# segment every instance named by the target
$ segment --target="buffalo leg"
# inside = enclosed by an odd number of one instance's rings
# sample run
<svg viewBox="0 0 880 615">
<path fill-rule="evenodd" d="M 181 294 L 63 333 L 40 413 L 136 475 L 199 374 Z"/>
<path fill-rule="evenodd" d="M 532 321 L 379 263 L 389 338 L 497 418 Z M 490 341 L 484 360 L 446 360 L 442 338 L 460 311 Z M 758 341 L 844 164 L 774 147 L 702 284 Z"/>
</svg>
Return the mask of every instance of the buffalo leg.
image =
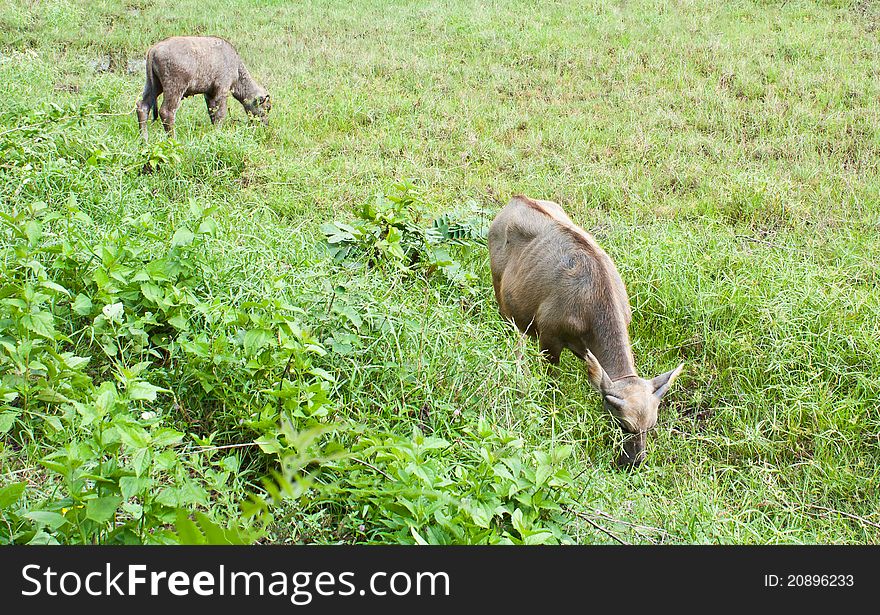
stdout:
<svg viewBox="0 0 880 615">
<path fill-rule="evenodd" d="M 226 93 L 217 93 L 205 94 L 206 103 L 211 121 L 213 125 L 218 125 L 225 117 L 227 113 L 227 103 L 228 97 Z"/>
<path fill-rule="evenodd" d="M 176 112 L 180 104 L 182 97 L 180 94 L 172 92 L 166 90 L 164 94 L 163 101 L 159 113 L 161 119 L 166 132 L 174 139 L 175 133 L 174 127 Z"/>
</svg>

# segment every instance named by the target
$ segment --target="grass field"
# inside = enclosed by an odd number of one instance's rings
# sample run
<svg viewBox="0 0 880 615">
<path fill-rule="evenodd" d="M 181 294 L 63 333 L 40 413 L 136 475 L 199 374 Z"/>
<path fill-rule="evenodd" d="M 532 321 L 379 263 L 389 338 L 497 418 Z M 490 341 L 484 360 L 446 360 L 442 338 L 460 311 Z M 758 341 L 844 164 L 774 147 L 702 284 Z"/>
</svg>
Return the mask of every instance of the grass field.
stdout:
<svg viewBox="0 0 880 615">
<path fill-rule="evenodd" d="M 10 0 L 0 10 L 0 211 L 8 216 L 0 235 L 0 485 L 3 542 L 175 541 L 192 528 L 180 515 L 202 510 L 221 528 L 262 526 L 257 540 L 272 542 L 877 543 L 880 539 L 880 130 L 880 4 L 864 1 L 373 1 L 138 1 Z M 485 247 L 478 239 L 446 247 L 464 277 L 403 271 L 387 258 L 329 258 L 321 224 L 356 220 L 362 206 L 406 179 L 414 186 L 399 215 L 415 228 L 445 213 L 480 227 L 516 192 L 556 201 L 607 249 L 626 283 L 634 313 L 631 331 L 639 374 L 648 378 L 686 362 L 686 370 L 665 399 L 644 466 L 630 473 L 613 466 L 621 440 L 576 358 L 565 354 L 558 375 L 548 373 L 533 343 L 524 346 L 497 314 Z M 184 100 L 176 122 L 178 145 L 165 140 L 157 122 L 144 146 L 132 111 L 143 86 L 142 56 L 149 45 L 167 35 L 214 34 L 230 39 L 274 101 L 268 129 L 250 122 L 234 100 L 225 126 L 212 128 L 201 97 Z M 280 462 L 287 468 L 287 495 L 263 499 L 262 521 L 242 521 L 237 507 Z M 313 450 L 294 436 L 331 423 L 335 430 L 315 437 Z M 159 169 L 140 173 L 151 158 Z"/>
</svg>

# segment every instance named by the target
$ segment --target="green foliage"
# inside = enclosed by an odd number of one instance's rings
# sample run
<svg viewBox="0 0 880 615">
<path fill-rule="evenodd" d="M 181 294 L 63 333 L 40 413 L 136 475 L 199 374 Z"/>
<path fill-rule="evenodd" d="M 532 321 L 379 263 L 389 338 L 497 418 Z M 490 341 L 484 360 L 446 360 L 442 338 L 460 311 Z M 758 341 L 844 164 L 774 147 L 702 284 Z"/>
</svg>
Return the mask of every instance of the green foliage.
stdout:
<svg viewBox="0 0 880 615">
<path fill-rule="evenodd" d="M 362 534 L 366 540 L 385 543 L 476 544 L 555 544 L 572 541 L 565 532 L 561 504 L 569 501 L 568 488 L 571 478 L 563 465 L 571 450 L 563 446 L 550 453 L 529 449 L 520 437 L 489 426 L 482 418 L 476 425 L 463 431 L 463 436 L 470 444 L 455 444 L 442 438 L 424 435 L 417 427 L 409 438 L 385 434 L 362 434 L 349 456 L 335 466 L 338 478 L 326 486 L 314 502 L 336 507 L 342 499 L 350 512 L 340 521 L 351 535 Z"/>
<path fill-rule="evenodd" d="M 485 224 L 481 225 L 474 218 L 459 221 L 447 213 L 434 220 L 426 228 L 420 225 L 429 208 L 413 182 L 405 181 L 394 185 L 390 193 L 377 195 L 374 200 L 362 205 L 355 220 L 349 223 L 337 222 L 323 223 L 320 228 L 325 235 L 333 259 L 337 262 L 356 257 L 366 258 L 368 265 L 390 264 L 406 274 L 421 272 L 428 277 L 439 271 L 449 282 L 466 285 L 477 280 L 475 274 L 461 271 L 461 265 L 453 256 L 449 246 L 454 245 L 472 248 L 485 238 Z M 471 215 L 480 215 L 486 221 L 486 213 L 470 202 Z"/>
<path fill-rule="evenodd" d="M 153 383 L 160 373 L 154 366 L 188 328 L 188 310 L 197 304 L 192 286 L 195 265 L 184 247 L 172 244 L 163 257 L 149 259 L 120 233 L 110 233 L 104 243 L 87 248 L 78 225 L 90 223 L 71 198 L 62 212 L 37 201 L 25 209 L 0 214 L 5 225 L 2 258 L 4 284 L 0 304 L 0 410 L 3 432 L 19 444 L 44 451 L 38 461 L 54 486 L 50 492 L 22 494 L 22 482 L 3 489 L 5 526 L 0 526 L 0 542 L 67 543 L 165 542 L 173 538 L 165 529 L 181 511 L 210 504 L 211 492 L 223 488 L 226 481 L 216 470 L 229 460 L 207 458 L 197 454 L 189 458 L 179 450 L 187 434 L 170 426 L 174 419 L 161 409 L 171 390 Z M 59 241 L 58 228 L 67 231 Z"/>
<path fill-rule="evenodd" d="M 146 173 L 150 173 L 160 168 L 175 165 L 179 165 L 182 161 L 181 153 L 182 149 L 181 143 L 175 139 L 168 138 L 166 139 L 155 140 L 144 147 L 141 152 L 141 157 L 145 160 L 142 172 Z"/>
<path fill-rule="evenodd" d="M 196 511 L 194 515 L 195 521 L 190 519 L 179 510 L 175 523 L 176 535 L 176 543 L 190 545 L 243 545 L 252 544 L 256 538 L 258 534 L 233 527 L 227 528 L 220 525 L 213 521 L 204 513 Z"/>
<path fill-rule="evenodd" d="M 167 409 L 177 406 L 181 382 L 198 381 L 207 399 L 233 408 L 253 434 L 273 438 L 281 415 L 300 418 L 326 415 L 328 373 L 311 366 L 307 354 L 324 351 L 293 319 L 292 311 L 278 302 L 246 303 L 236 309 L 206 302 L 206 280 L 212 270 L 205 258 L 205 241 L 216 232 L 212 208 L 192 207 L 193 221 L 181 225 L 154 251 L 128 233 L 113 230 L 92 244 L 88 232 L 94 224 L 71 195 L 61 209 L 37 200 L 24 209 L 0 213 L 3 228 L 0 279 L 0 430 L 14 443 L 42 452 L 38 460 L 53 489 L 24 495 L 24 483 L 13 483 L 1 491 L 6 526 L 0 526 L 0 541 L 36 543 L 112 543 L 197 541 L 196 529 L 209 541 L 238 542 L 255 539 L 247 529 L 221 528 L 196 511 L 197 528 L 184 521 L 192 510 L 227 507 L 233 510 L 243 495 L 239 457 L 213 455 L 213 438 L 190 434 L 198 446 L 187 445 L 179 416 Z M 233 386 L 244 381 L 265 387 L 243 392 Z M 142 217 L 139 226 L 150 236 L 150 219 Z M 237 484 L 241 494 L 229 493 L 229 486 Z"/>
<path fill-rule="evenodd" d="M 555 544 L 572 542 L 564 529 L 563 504 L 570 503 L 569 486 L 571 478 L 563 465 L 572 449 L 562 446 L 551 452 L 530 450 L 522 440 L 481 420 L 465 433 L 478 445 L 463 448 L 436 436 L 425 436 L 417 427 L 408 437 L 355 425 L 339 428 L 316 428 L 296 433 L 287 425 L 269 450 L 278 454 L 282 469 L 263 482 L 264 495 L 255 494 L 245 506 L 246 513 L 268 527 L 283 520 L 292 508 L 300 518 L 320 518 L 322 528 L 311 533 L 310 541 L 440 544 Z M 322 441 L 321 437 L 332 430 L 340 440 Z"/>
</svg>

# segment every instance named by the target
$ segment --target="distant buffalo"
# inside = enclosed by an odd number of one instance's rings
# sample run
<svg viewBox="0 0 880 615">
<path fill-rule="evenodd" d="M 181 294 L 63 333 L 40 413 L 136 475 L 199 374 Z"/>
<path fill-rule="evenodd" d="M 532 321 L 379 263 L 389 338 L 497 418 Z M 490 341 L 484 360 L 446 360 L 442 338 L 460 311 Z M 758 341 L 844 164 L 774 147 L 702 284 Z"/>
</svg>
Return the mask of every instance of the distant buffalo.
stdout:
<svg viewBox="0 0 880 615">
<path fill-rule="evenodd" d="M 152 109 L 154 121 L 159 116 L 167 132 L 173 137 L 176 112 L 183 98 L 204 93 L 211 122 L 216 125 L 227 115 L 227 98 L 230 93 L 242 104 L 246 112 L 258 118 L 267 126 L 271 102 L 268 92 L 252 78 L 236 50 L 229 42 L 217 37 L 198 37 L 182 36 L 168 38 L 153 45 L 146 53 L 146 81 L 141 99 L 137 105 L 137 113 L 141 135 L 147 140 L 147 118 Z M 163 93 L 163 104 L 158 108 L 157 97 Z"/>
<path fill-rule="evenodd" d="M 656 425 L 659 402 L 683 369 L 683 365 L 647 381 L 637 375 L 628 330 L 632 312 L 625 287 L 612 260 L 586 231 L 575 225 L 557 203 L 515 195 L 490 224 L 488 240 L 493 286 L 502 316 L 513 321 L 522 332 L 537 337 L 542 351 L 552 364 L 558 363 L 563 349 L 567 348 L 586 363 L 589 381 L 602 395 L 605 408 L 615 417 L 625 435 L 623 451 L 618 462 L 626 466 L 639 465 L 646 455 L 646 434 Z"/>
</svg>

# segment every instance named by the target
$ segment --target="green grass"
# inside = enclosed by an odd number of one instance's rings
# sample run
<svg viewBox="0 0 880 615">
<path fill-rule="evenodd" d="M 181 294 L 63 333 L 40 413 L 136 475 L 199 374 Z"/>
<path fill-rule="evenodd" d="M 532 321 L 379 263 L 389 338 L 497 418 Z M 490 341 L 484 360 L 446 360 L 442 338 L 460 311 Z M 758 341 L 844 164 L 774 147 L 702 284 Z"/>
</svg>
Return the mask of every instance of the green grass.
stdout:
<svg viewBox="0 0 880 615">
<path fill-rule="evenodd" d="M 38 200 L 60 209 L 73 193 L 94 224 L 82 230 L 96 244 L 118 230 L 157 254 L 180 224 L 193 221 L 192 205 L 214 206 L 218 232 L 205 240 L 206 299 L 233 306 L 272 294 L 314 315 L 325 314 L 336 286 L 355 312 L 385 325 L 347 331 L 359 340 L 351 354 L 329 353 L 319 364 L 335 375 L 333 418 L 408 437 L 415 423 L 454 444 L 448 459 L 478 443 L 467 430 L 480 420 L 520 435 L 529 451 L 571 444 L 572 507 L 563 513 L 564 529 L 576 543 L 610 542 L 582 514 L 629 542 L 704 543 L 877 543 L 880 538 L 880 293 L 877 274 L 880 232 L 880 9 L 873 2 L 645 1 L 264 2 L 236 0 L 209 7 L 190 0 L 12 2 L 0 9 L 0 133 L 14 135 L 26 113 L 50 102 L 77 105 L 90 100 L 96 110 L 68 130 L 75 139 L 35 170 L 0 161 L 0 211 L 9 212 Z M 360 205 L 404 178 L 413 178 L 434 215 L 458 209 L 471 200 L 493 213 L 515 192 L 557 201 L 610 252 L 627 286 L 634 314 L 631 331 L 639 374 L 649 378 L 685 361 L 686 370 L 664 402 L 645 466 L 629 474 L 612 466 L 620 439 L 575 357 L 567 354 L 557 375 L 548 374 L 533 344 L 521 349 L 516 335 L 497 315 L 484 248 L 460 256 L 479 277 L 474 293 L 385 270 L 334 265 L 323 252 L 320 223 L 351 218 Z M 133 110 L 144 75 L 125 71 L 157 39 L 180 33 L 221 35 L 233 42 L 274 101 L 268 130 L 249 123 L 233 100 L 228 124 L 213 130 L 201 98 L 185 100 L 176 123 L 181 161 L 142 176 L 143 153 Z M 187 431 L 216 430 L 224 443 L 249 442 L 232 411 L 225 414 L 171 378 L 189 409 Z M 295 515 L 275 522 L 270 541 L 334 540 L 326 517 Z M 28 476 L 45 450 L 7 435 L 0 450 L 0 477 Z M 303 319 L 327 347 L 336 325 L 321 318 Z M 110 162 L 87 168 L 83 144 L 111 153 Z M 112 71 L 94 72 L 91 60 L 112 57 Z M 357 526 L 354 507 L 335 515 Z M 152 141 L 161 139 L 159 124 L 150 124 Z"/>
</svg>

